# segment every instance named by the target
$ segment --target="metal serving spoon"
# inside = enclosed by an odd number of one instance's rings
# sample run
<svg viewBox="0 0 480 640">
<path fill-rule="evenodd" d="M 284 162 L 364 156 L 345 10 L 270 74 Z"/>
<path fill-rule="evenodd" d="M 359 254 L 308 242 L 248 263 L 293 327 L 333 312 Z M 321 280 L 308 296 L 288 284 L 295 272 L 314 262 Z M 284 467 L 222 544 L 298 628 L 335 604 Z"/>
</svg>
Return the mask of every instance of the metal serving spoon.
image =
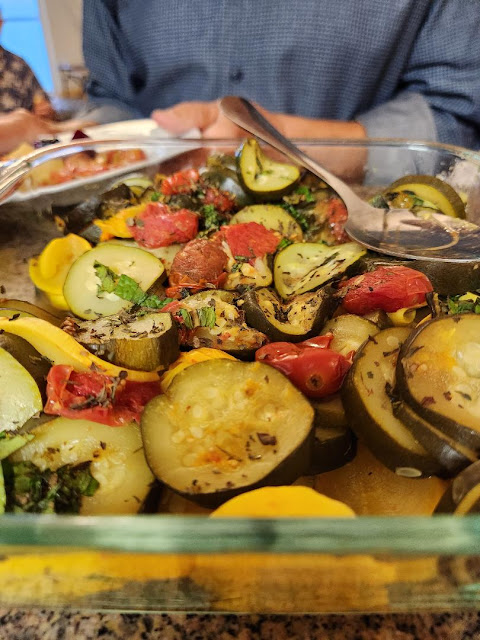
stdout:
<svg viewBox="0 0 480 640">
<path fill-rule="evenodd" d="M 303 152 L 271 125 L 248 100 L 235 96 L 228 96 L 220 100 L 220 108 L 223 114 L 239 126 L 270 145 L 320 178 L 334 190 L 344 202 L 348 212 L 348 220 L 345 226 L 345 230 L 351 239 L 377 252 L 404 258 L 420 258 L 425 260 L 455 262 L 480 262 L 480 227 L 469 222 L 441 214 L 430 214 L 424 219 L 405 209 L 387 210 L 373 207 L 358 197 L 350 187 Z"/>
</svg>

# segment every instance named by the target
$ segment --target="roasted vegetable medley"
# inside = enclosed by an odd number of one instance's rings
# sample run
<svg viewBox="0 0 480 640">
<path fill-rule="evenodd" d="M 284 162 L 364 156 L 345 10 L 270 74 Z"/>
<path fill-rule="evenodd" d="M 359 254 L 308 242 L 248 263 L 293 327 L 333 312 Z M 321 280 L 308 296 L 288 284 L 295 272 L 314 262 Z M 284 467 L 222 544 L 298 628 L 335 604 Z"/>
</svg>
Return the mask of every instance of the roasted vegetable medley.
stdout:
<svg viewBox="0 0 480 640">
<path fill-rule="evenodd" d="M 349 239 L 343 229 L 348 215 L 342 200 L 320 180 L 294 166 L 273 159 L 251 138 L 242 145 L 236 157 L 212 155 L 203 167 L 191 167 L 165 175 L 129 177 L 103 194 L 61 213 L 60 235 L 29 261 L 29 275 L 39 293 L 39 306 L 15 299 L 0 300 L 0 512 L 105 514 L 160 510 L 191 512 L 220 508 L 218 515 L 335 515 L 385 512 L 380 493 L 375 506 L 362 509 L 358 494 L 366 488 L 346 480 L 369 464 L 400 503 L 417 503 L 410 513 L 431 513 L 438 502 L 440 511 L 463 513 L 480 510 L 478 460 L 480 452 L 480 263 L 451 265 L 423 260 L 400 261 L 369 252 Z M 374 194 L 373 203 L 384 208 L 404 206 L 423 216 L 436 212 L 465 217 L 464 197 L 437 177 L 406 176 Z M 336 500 L 313 498 L 305 491 L 304 502 L 297 503 L 292 484 L 304 484 Z M 283 485 L 285 492 L 260 493 L 253 490 Z"/>
</svg>

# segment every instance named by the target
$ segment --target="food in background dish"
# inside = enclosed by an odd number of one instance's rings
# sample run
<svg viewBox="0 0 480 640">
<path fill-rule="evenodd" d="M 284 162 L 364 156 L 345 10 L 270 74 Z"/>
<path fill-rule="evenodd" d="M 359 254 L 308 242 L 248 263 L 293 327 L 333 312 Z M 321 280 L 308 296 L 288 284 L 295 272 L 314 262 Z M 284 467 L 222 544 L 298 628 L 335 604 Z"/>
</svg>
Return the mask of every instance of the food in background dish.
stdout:
<svg viewBox="0 0 480 640">
<path fill-rule="evenodd" d="M 476 351 L 480 349 L 480 269 L 467 265 L 434 265 L 425 261 L 398 261 L 373 254 L 347 239 L 343 229 L 348 214 L 341 200 L 323 182 L 293 166 L 271 160 L 253 140 L 243 144 L 237 157 L 211 156 L 205 166 L 163 175 L 128 179 L 63 214 L 64 237 L 53 241 L 29 264 L 33 282 L 63 314 L 63 319 L 16 300 L 3 300 L 0 305 L 1 346 L 7 379 L 10 362 L 16 397 L 22 397 L 26 414 L 16 415 L 11 406 L 0 406 L 3 428 L 0 445 L 4 485 L 1 504 L 6 511 L 97 513 L 139 511 L 146 500 L 163 486 L 194 503 L 210 508 L 268 485 L 289 485 L 305 474 L 317 474 L 319 488 L 330 472 L 340 478 L 373 451 L 384 474 L 402 485 L 398 497 L 433 487 L 423 512 L 432 512 L 444 481 L 428 477 L 452 478 L 477 460 L 480 449 L 480 390 Z M 376 206 L 397 206 L 400 201 L 421 212 L 451 208 L 450 215 L 461 215 L 457 194 L 422 176 L 407 176 L 375 197 Z M 357 498 L 346 491 L 340 499 L 356 512 Z M 124 511 L 120 511 L 117 487 L 127 487 Z M 132 467 L 139 486 L 124 475 Z M 379 498 L 376 513 L 383 513 Z"/>
</svg>

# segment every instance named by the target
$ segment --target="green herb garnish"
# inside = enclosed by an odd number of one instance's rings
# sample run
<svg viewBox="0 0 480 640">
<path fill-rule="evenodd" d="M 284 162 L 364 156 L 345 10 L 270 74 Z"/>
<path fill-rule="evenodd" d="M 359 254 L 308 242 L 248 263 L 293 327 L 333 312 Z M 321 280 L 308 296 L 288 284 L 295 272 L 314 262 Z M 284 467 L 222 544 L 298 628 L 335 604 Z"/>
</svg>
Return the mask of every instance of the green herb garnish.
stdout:
<svg viewBox="0 0 480 640">
<path fill-rule="evenodd" d="M 448 311 L 450 314 L 454 314 L 471 313 L 480 314 L 480 295 L 476 296 L 476 300 L 467 300 L 469 299 L 460 300 L 464 296 L 447 297 L 447 303 Z"/>
<path fill-rule="evenodd" d="M 205 231 L 210 231 L 219 229 L 222 224 L 224 223 L 224 219 L 215 208 L 213 204 L 208 204 L 201 207 L 200 213 L 203 218 L 203 220 Z"/>
<path fill-rule="evenodd" d="M 118 275 L 108 267 L 96 261 L 93 265 L 97 276 L 100 280 L 98 287 L 97 296 L 103 293 L 113 293 L 123 300 L 130 302 L 136 305 L 156 309 L 161 309 L 174 300 L 170 298 L 161 299 L 154 294 L 148 294 L 142 290 L 138 283 L 128 275 L 124 274 Z"/>
<path fill-rule="evenodd" d="M 286 203 L 281 203 L 281 205 L 284 209 L 288 213 L 297 221 L 303 231 L 306 232 L 309 230 L 310 225 L 305 215 L 295 207 L 293 205 Z"/>
<path fill-rule="evenodd" d="M 207 306 L 199 309 L 197 311 L 200 326 L 205 327 L 214 328 L 216 321 L 216 317 L 215 308 L 211 306 Z"/>
<path fill-rule="evenodd" d="M 194 327 L 193 321 L 191 315 L 186 309 L 182 308 L 177 311 L 178 315 L 180 315 L 183 320 L 184 324 L 187 329 L 193 329 Z"/>
<path fill-rule="evenodd" d="M 277 247 L 277 251 L 280 251 L 293 244 L 293 241 L 287 238 L 282 238 Z"/>
<path fill-rule="evenodd" d="M 13 463 L 4 460 L 3 467 L 7 500 L 6 511 L 14 512 L 74 514 L 79 513 L 82 497 L 94 495 L 99 486 L 98 481 L 91 475 L 90 468 L 91 462 L 89 461 L 76 465 L 65 465 L 54 471 L 47 469 L 43 471 L 31 462 L 23 462 Z"/>
<path fill-rule="evenodd" d="M 295 191 L 295 193 L 301 195 L 304 202 L 314 202 L 315 198 L 312 193 L 310 189 L 305 185 L 300 185 Z"/>
<path fill-rule="evenodd" d="M 154 192 L 151 196 L 151 201 L 154 202 L 158 202 L 161 196 L 162 195 L 158 192 Z"/>
</svg>

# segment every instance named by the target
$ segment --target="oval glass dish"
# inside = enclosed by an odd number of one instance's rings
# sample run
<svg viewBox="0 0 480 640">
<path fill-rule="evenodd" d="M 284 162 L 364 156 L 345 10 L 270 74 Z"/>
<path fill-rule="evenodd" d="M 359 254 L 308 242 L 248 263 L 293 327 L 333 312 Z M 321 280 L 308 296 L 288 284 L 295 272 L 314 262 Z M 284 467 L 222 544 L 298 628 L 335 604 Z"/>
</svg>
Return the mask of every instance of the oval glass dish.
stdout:
<svg viewBox="0 0 480 640">
<path fill-rule="evenodd" d="M 209 518 L 209 512 L 167 492 L 145 514 L 112 516 L 7 514 L 0 516 L 1 606 L 115 610 L 133 612 L 203 612 L 310 613 L 389 612 L 480 608 L 480 516 L 429 515 L 448 486 L 448 480 L 400 478 L 401 486 L 396 486 L 397 477 L 378 463 L 362 444 L 356 458 L 339 470 L 301 478 L 297 481 L 339 499 L 347 484 L 355 495 L 353 508 L 359 515 L 354 518 Z M 434 175 L 449 183 L 464 199 L 467 219 L 480 223 L 480 154 L 454 147 L 411 141 L 382 140 L 333 142 L 298 140 L 297 144 L 368 198 L 406 174 Z M 36 185 L 31 199 L 25 196 L 0 204 L 0 283 L 3 297 L 25 300 L 53 311 L 28 278 L 28 259 L 39 254 L 48 241 L 62 235 L 62 224 L 72 207 L 103 192 L 121 179 L 117 171 L 114 179 L 100 175 L 85 186 L 66 181 L 61 189 L 48 189 L 42 194 Z M 211 154 L 233 154 L 239 145 L 231 141 L 165 140 L 135 142 L 131 140 L 85 142 L 72 148 L 44 148 L 42 158 L 28 161 L 35 171 L 48 175 L 48 164 L 82 151 L 143 150 L 142 174 L 153 176 L 203 166 Z M 16 178 L 25 177 L 25 162 L 18 161 L 13 165 L 12 178 L 0 193 L 12 192 Z M 132 174 L 127 165 L 121 172 L 124 177 Z M 282 160 L 267 148 L 263 150 L 274 158 Z M 417 487 L 428 487 L 417 493 Z"/>
</svg>

